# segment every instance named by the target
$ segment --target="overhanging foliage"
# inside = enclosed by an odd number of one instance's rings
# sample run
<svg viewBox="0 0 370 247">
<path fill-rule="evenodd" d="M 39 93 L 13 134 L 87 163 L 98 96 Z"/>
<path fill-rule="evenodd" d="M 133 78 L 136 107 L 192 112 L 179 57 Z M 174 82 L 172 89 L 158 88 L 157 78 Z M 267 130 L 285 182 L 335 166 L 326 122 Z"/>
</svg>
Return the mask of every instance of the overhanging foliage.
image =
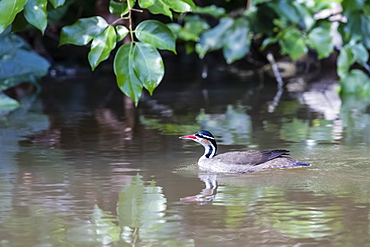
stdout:
<svg viewBox="0 0 370 247">
<path fill-rule="evenodd" d="M 261 44 L 260 49 L 268 49 L 272 45 L 278 45 L 282 54 L 296 60 L 311 50 L 316 50 L 319 59 L 328 57 L 334 50 L 333 23 L 337 22 L 339 26 L 337 32 L 342 41 L 342 45 L 338 59 L 338 74 L 340 78 L 342 93 L 352 93 L 370 96 L 370 81 L 368 76 L 370 69 L 367 64 L 370 45 L 370 0 L 363 1 L 339 0 L 314 0 L 310 1 L 286 0 L 261 0 L 249 1 L 247 5 L 231 10 L 217 6 L 196 6 L 192 0 L 110 0 L 109 11 L 118 16 L 116 21 L 109 23 L 99 15 L 80 19 L 72 25 L 63 27 L 59 44 L 91 45 L 88 60 L 93 70 L 103 61 L 107 59 L 116 45 L 127 37 L 129 44 L 120 44 L 114 59 L 114 70 L 119 88 L 137 104 L 144 87 L 152 94 L 164 76 L 164 65 L 158 49 L 164 49 L 176 53 L 175 40 L 180 39 L 184 41 L 188 52 L 196 51 L 202 59 L 209 52 L 221 49 L 227 63 L 232 63 L 249 55 L 252 42 Z M 0 0 L 0 33 L 13 23 L 16 16 L 22 14 L 27 22 L 44 33 L 47 26 L 48 12 L 67 3 L 63 0 Z M 147 20 L 140 22 L 134 29 L 132 13 L 141 11 L 145 9 L 153 14 L 161 14 L 172 20 L 179 19 L 178 23 L 165 24 L 155 20 Z M 324 15 L 318 14 L 333 9 L 333 5 L 344 10 Z M 360 69 L 352 70 L 353 65 L 358 65 Z M 122 21 L 126 21 L 126 26 L 122 25 Z"/>
</svg>

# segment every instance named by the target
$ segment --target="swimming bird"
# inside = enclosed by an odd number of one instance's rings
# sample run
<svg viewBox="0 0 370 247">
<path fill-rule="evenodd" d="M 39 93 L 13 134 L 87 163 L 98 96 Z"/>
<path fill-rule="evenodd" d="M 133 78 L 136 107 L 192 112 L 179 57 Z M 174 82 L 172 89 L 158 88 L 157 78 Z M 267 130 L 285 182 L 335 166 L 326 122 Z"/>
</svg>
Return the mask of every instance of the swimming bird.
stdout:
<svg viewBox="0 0 370 247">
<path fill-rule="evenodd" d="M 190 139 L 203 145 L 205 149 L 205 153 L 198 161 L 198 165 L 200 169 L 214 172 L 239 173 L 254 172 L 269 168 L 294 168 L 311 166 L 311 164 L 298 161 L 292 158 L 284 156 L 289 154 L 289 150 L 279 150 L 259 151 L 255 150 L 249 151 L 236 151 L 219 154 L 216 154 L 217 148 L 216 140 L 210 132 L 205 130 L 200 130 L 194 134 L 178 137 L 181 139 Z"/>
</svg>

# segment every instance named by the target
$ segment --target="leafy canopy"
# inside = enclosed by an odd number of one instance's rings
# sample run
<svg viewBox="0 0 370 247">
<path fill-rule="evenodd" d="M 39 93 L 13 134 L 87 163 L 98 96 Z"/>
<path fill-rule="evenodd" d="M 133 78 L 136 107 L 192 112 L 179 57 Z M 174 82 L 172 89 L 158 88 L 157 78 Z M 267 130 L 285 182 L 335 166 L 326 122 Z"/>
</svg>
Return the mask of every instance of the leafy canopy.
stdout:
<svg viewBox="0 0 370 247">
<path fill-rule="evenodd" d="M 188 52 L 196 51 L 201 59 L 214 50 L 221 50 L 226 62 L 230 64 L 248 55 L 253 44 L 259 44 L 258 49 L 268 49 L 272 45 L 278 45 L 282 54 L 287 55 L 295 61 L 310 50 L 316 50 L 319 60 L 327 57 L 335 50 L 332 30 L 333 15 L 316 15 L 330 9 L 335 3 L 343 8 L 342 14 L 347 21 L 339 21 L 338 33 L 343 43 L 337 62 L 342 92 L 353 93 L 363 92 L 365 87 L 369 89 L 366 95 L 370 95 L 370 80 L 365 72 L 370 73 L 370 68 L 367 64 L 369 56 L 370 42 L 370 0 L 361 1 L 343 0 L 314 0 L 310 1 L 288 0 L 254 0 L 248 9 L 228 11 L 224 8 L 212 5 L 203 7 L 195 6 L 193 0 L 109 0 L 109 11 L 119 17 L 111 24 L 101 17 L 95 16 L 81 18 L 71 25 L 64 27 L 61 32 L 60 44 L 90 45 L 88 60 L 93 70 L 109 57 L 119 42 L 130 40 L 129 42 L 118 47 L 113 66 L 119 88 L 138 104 L 143 88 L 152 93 L 162 80 L 165 72 L 162 58 L 158 50 L 167 50 L 176 53 L 175 39 L 184 40 Z M 8 31 L 18 14 L 22 14 L 27 22 L 44 33 L 47 26 L 50 10 L 67 4 L 65 0 L 0 0 L 0 35 L 9 35 Z M 167 25 L 160 21 L 150 19 L 138 23 L 137 27 L 133 28 L 132 11 L 141 12 L 135 6 L 148 10 L 152 14 L 165 16 L 172 20 L 178 16 L 180 22 Z M 361 66 L 362 70 L 352 70 L 354 64 Z M 121 25 L 121 21 L 126 21 L 127 26 Z M 45 63 L 42 72 L 49 66 Z"/>
<path fill-rule="evenodd" d="M 157 49 L 169 50 L 176 53 L 175 42 L 175 36 L 167 25 L 157 20 L 146 20 L 139 23 L 135 29 L 131 29 L 131 13 L 136 2 L 132 0 L 119 2 L 111 0 L 109 9 L 111 13 L 122 16 L 115 23 L 109 24 L 102 18 L 98 16 L 87 18 L 82 18 L 72 25 L 63 28 L 61 34 L 60 45 L 66 44 L 85 45 L 91 42 L 91 47 L 88 57 L 89 62 L 93 70 L 103 61 L 107 59 L 112 51 L 116 46 L 116 42 L 120 41 L 129 35 L 131 42 L 120 46 L 114 58 L 114 72 L 116 76 L 118 86 L 123 93 L 132 98 L 136 105 L 138 104 L 143 88 L 147 89 L 151 95 L 154 90 L 160 83 L 164 75 L 164 66 L 162 58 Z M 175 0 L 167 1 L 161 0 L 157 1 L 139 0 L 138 3 L 142 8 L 146 8 L 154 14 L 161 14 L 166 15 L 172 18 L 172 14 L 171 10 L 178 12 L 184 12 L 189 11 L 196 5 L 190 0 Z M 130 24 L 128 29 L 123 25 L 113 25 L 122 19 L 128 19 Z"/>
</svg>

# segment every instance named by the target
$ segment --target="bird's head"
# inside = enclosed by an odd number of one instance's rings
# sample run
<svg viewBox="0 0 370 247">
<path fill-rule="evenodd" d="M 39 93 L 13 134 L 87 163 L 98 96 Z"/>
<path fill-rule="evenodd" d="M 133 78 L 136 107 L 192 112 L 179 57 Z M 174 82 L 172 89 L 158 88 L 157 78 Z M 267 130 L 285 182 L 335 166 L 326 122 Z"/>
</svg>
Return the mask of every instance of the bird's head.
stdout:
<svg viewBox="0 0 370 247">
<path fill-rule="evenodd" d="M 212 148 L 212 150 L 216 150 L 217 148 L 217 146 L 216 141 L 213 135 L 208 131 L 204 130 L 201 130 L 193 134 L 179 137 L 181 139 L 189 139 L 197 142 L 201 144 L 206 148 Z"/>
</svg>

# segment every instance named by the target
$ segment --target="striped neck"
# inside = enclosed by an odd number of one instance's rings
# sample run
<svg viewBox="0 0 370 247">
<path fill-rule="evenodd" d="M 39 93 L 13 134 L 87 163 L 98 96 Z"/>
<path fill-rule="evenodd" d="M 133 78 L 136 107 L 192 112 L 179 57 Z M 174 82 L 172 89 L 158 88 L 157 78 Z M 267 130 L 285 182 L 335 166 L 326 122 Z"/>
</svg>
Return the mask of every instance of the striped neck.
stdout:
<svg viewBox="0 0 370 247">
<path fill-rule="evenodd" d="M 218 146 L 215 146 L 211 141 L 209 145 L 205 144 L 203 145 L 205 148 L 205 152 L 203 156 L 207 158 L 211 158 L 215 156 L 216 155 L 217 147 Z"/>
</svg>

